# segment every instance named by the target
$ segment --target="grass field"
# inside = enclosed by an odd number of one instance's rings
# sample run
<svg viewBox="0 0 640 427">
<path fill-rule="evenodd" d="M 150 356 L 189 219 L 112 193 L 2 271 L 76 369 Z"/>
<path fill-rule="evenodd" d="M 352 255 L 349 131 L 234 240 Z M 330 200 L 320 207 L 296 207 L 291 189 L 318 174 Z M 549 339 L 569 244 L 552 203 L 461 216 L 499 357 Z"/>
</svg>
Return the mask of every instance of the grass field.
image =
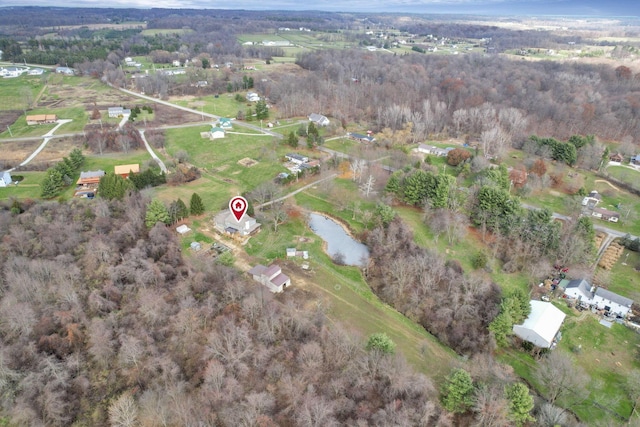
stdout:
<svg viewBox="0 0 640 427">
<path fill-rule="evenodd" d="M 626 424 L 616 417 L 627 419 L 630 415 L 631 405 L 624 388 L 626 375 L 629 371 L 640 367 L 634 356 L 640 343 L 640 336 L 630 329 L 615 323 L 610 329 L 600 325 L 594 315 L 584 311 L 580 317 L 575 310 L 567 309 L 563 302 L 558 302 L 559 306 L 565 313 L 569 313 L 562 328 L 563 337 L 555 351 L 563 352 L 573 359 L 577 365 L 583 368 L 590 378 L 587 388 L 590 393 L 588 400 L 572 408 L 583 422 L 610 422 L 609 426 Z M 540 385 L 533 378 L 538 363 L 529 355 L 513 349 L 499 351 L 498 359 L 512 366 L 517 374 L 539 389 Z"/>
<path fill-rule="evenodd" d="M 277 234 L 268 228 L 263 230 L 246 245 L 246 252 L 264 262 L 270 262 L 278 257 L 283 258 L 286 247 L 296 247 L 300 250 L 309 250 L 312 270 L 304 284 L 292 285 L 318 293 L 321 299 L 320 305 L 326 309 L 329 317 L 357 331 L 364 336 L 377 332 L 386 332 L 397 345 L 397 351 L 403 354 L 415 368 L 437 381 L 447 374 L 452 363 L 457 357 L 451 350 L 442 345 L 422 328 L 409 320 L 379 300 L 371 291 L 357 268 L 336 266 L 322 250 L 322 241 L 306 226 L 303 215 L 282 225 Z M 306 243 L 300 243 L 300 238 L 304 239 Z"/>
<path fill-rule="evenodd" d="M 142 37 L 143 36 L 168 35 L 175 35 L 173 34 L 181 35 L 192 32 L 194 31 L 190 29 L 146 29 L 141 32 Z"/>
<path fill-rule="evenodd" d="M 0 79 L 0 110 L 20 110 L 28 107 L 27 102 L 29 95 L 33 102 L 44 86 L 46 80 L 50 74 L 47 72 L 41 76 L 31 76 L 23 75 L 16 78 Z"/>
<path fill-rule="evenodd" d="M 640 171 L 639 171 L 622 166 L 608 166 L 605 171 L 614 178 L 618 180 L 628 184 L 635 188 L 640 190 Z"/>
<path fill-rule="evenodd" d="M 235 98 L 236 93 L 226 93 L 220 94 L 217 99 L 213 96 L 195 97 L 188 99 L 183 99 L 175 101 L 175 104 L 197 110 L 202 112 L 224 117 L 235 118 L 240 110 L 244 111 L 255 108 L 255 104 L 244 101 L 246 92 L 242 92 L 241 94 L 243 101 L 239 103 Z"/>
<path fill-rule="evenodd" d="M 610 285 L 607 287 L 612 291 L 632 299 L 636 301 L 640 301 L 640 253 L 625 249 L 622 255 L 610 271 Z"/>
</svg>

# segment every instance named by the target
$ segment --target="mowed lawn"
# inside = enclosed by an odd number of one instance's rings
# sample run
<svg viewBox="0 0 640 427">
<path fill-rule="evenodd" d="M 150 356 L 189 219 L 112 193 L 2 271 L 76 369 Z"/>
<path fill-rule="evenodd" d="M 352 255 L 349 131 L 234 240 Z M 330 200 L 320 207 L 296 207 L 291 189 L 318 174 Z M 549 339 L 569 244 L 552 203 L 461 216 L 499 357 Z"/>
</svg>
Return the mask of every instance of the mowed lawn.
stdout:
<svg viewBox="0 0 640 427">
<path fill-rule="evenodd" d="M 209 131 L 210 125 L 189 128 L 168 130 L 166 136 L 166 152 L 173 157 L 181 151 L 186 152 L 190 163 L 199 168 L 201 172 L 201 178 L 189 183 L 175 187 L 164 186 L 156 190 L 156 194 L 161 200 L 169 202 L 180 197 L 187 202 L 195 191 L 201 196 L 207 210 L 216 211 L 225 207 L 230 197 L 252 190 L 262 183 L 274 179 L 278 173 L 287 171 L 282 164 L 280 159 L 287 151 L 286 147 L 280 145 L 270 136 L 259 134 L 247 129 L 236 127 L 232 132 L 248 133 L 249 135 L 227 133 L 225 138 L 212 141 L 207 138 L 201 138 L 200 133 Z M 237 162 L 248 157 L 257 162 L 252 166 L 245 166 Z"/>
</svg>

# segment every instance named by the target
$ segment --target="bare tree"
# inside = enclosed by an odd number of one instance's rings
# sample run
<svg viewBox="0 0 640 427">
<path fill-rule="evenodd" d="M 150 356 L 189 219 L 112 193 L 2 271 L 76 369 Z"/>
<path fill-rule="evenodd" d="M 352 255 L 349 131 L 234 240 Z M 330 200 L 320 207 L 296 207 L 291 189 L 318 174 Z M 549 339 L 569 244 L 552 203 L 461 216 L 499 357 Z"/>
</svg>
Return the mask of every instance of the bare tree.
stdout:
<svg viewBox="0 0 640 427">
<path fill-rule="evenodd" d="M 134 399 L 130 393 L 125 392 L 109 406 L 109 420 L 112 427 L 133 427 L 137 425 L 138 413 L 138 408 Z"/>
<path fill-rule="evenodd" d="M 568 355 L 558 350 L 556 350 L 547 355 L 539 364 L 534 374 L 536 379 L 541 385 L 547 400 L 550 404 L 555 404 L 558 400 L 562 400 L 564 406 L 570 407 L 585 400 L 589 393 L 586 387 L 589 381 L 589 378 L 582 368 L 575 364 Z"/>
<path fill-rule="evenodd" d="M 370 195 L 372 195 L 376 193 L 375 186 L 375 182 L 376 182 L 375 178 L 371 173 L 363 185 L 360 185 L 360 190 L 364 195 L 367 199 Z"/>
</svg>

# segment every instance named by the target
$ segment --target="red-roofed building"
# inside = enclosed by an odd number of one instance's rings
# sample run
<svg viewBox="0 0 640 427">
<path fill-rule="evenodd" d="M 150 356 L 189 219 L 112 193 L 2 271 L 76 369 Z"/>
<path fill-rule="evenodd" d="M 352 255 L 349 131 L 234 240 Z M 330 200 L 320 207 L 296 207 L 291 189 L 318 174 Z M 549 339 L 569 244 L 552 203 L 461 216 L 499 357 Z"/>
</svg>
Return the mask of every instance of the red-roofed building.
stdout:
<svg viewBox="0 0 640 427">
<path fill-rule="evenodd" d="M 283 273 L 280 267 L 274 264 L 267 267 L 262 265 L 257 265 L 247 272 L 254 277 L 253 279 L 267 287 L 272 293 L 281 293 L 286 287 L 290 286 L 291 282 L 289 277 Z"/>
</svg>

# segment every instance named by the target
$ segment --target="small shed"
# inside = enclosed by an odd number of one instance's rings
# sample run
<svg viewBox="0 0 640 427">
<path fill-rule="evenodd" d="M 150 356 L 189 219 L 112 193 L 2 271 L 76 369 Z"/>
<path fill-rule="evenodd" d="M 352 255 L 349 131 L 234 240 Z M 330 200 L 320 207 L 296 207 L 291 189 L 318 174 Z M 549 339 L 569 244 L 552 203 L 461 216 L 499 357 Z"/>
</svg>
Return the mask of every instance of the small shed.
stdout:
<svg viewBox="0 0 640 427">
<path fill-rule="evenodd" d="M 192 230 L 185 224 L 179 225 L 181 226 L 176 227 L 176 231 L 180 234 L 183 235 L 187 233 Z"/>
<path fill-rule="evenodd" d="M 201 244 L 198 242 L 192 242 L 190 245 L 191 250 L 196 251 L 200 251 L 202 248 Z"/>
<path fill-rule="evenodd" d="M 211 140 L 224 138 L 225 136 L 225 130 L 219 127 L 213 127 L 210 131 L 210 138 Z"/>
<path fill-rule="evenodd" d="M 296 255 L 296 248 L 286 248 L 286 255 L 288 258 L 291 257 L 295 257 Z"/>
</svg>

